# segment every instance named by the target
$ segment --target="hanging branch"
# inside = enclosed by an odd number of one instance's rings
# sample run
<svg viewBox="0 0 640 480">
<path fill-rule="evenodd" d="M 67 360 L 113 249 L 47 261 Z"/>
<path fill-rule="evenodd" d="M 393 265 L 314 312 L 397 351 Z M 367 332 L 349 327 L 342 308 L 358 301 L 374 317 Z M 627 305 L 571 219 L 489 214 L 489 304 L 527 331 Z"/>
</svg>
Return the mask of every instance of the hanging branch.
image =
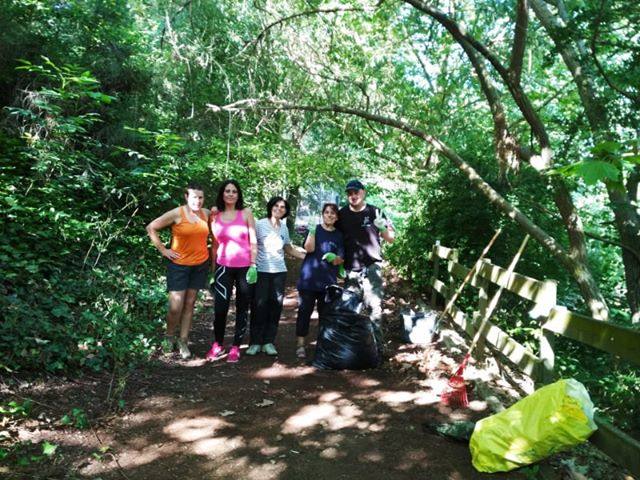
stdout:
<svg viewBox="0 0 640 480">
<path fill-rule="evenodd" d="M 180 14 L 191 4 L 192 0 L 189 0 L 181 6 L 169 19 L 168 12 L 166 18 L 166 22 L 163 26 L 160 37 L 160 50 L 164 49 L 163 48 L 165 34 L 168 26 L 170 30 L 170 24 L 174 22 L 178 15 Z"/>
<path fill-rule="evenodd" d="M 506 215 L 520 225 L 523 230 L 528 233 L 550 252 L 572 275 L 579 287 L 589 307 L 594 318 L 606 319 L 608 315 L 606 304 L 591 273 L 586 265 L 563 248 L 559 243 L 503 197 L 490 185 L 466 162 L 452 149 L 439 139 L 415 127 L 404 121 L 353 108 L 343 107 L 338 105 L 322 106 L 298 105 L 275 99 L 271 100 L 257 99 L 242 100 L 223 106 L 207 104 L 208 108 L 214 112 L 227 111 L 237 111 L 257 109 L 266 110 L 297 110 L 330 113 L 340 113 L 359 117 L 401 130 L 427 142 L 439 153 L 446 157 L 462 172 L 466 175 L 473 187 L 482 193 L 489 201 Z"/>
<path fill-rule="evenodd" d="M 261 42 L 271 29 L 295 19 L 306 16 L 309 16 L 326 13 L 331 13 L 354 12 L 354 11 L 361 12 L 365 11 L 365 9 L 356 7 L 350 8 L 321 8 L 303 11 L 279 19 L 269 24 L 259 33 L 257 37 L 247 43 L 238 54 L 239 55 L 245 51 Z"/>
<path fill-rule="evenodd" d="M 628 245 L 623 243 L 597 234 L 592 232 L 586 231 L 585 235 L 590 238 L 601 242 L 607 244 L 619 247 L 619 248 L 627 250 L 639 260 L 640 260 L 640 252 L 632 247 Z"/>
<path fill-rule="evenodd" d="M 552 151 L 549 137 L 543 124 L 530 101 L 519 83 L 514 82 L 509 69 L 505 67 L 496 55 L 483 44 L 470 35 L 456 22 L 449 16 L 433 8 L 422 0 L 403 0 L 407 3 L 438 21 L 453 37 L 463 48 L 465 43 L 469 45 L 486 59 L 487 59 L 502 79 L 527 122 L 530 126 L 540 145 L 541 151 L 541 156 L 535 158 L 536 162 L 534 168 L 541 169 L 548 168 L 551 164 Z"/>
<path fill-rule="evenodd" d="M 449 159 L 465 174 L 472 184 L 476 188 L 487 197 L 489 201 L 515 221 L 555 255 L 562 263 L 568 266 L 573 264 L 573 260 L 556 240 L 545 232 L 520 211 L 505 199 L 496 191 L 466 162 L 453 150 L 437 138 L 415 127 L 404 121 L 353 108 L 343 107 L 338 105 L 324 106 L 298 105 L 278 100 L 245 99 L 223 106 L 207 104 L 207 108 L 214 112 L 231 112 L 258 109 L 263 110 L 279 110 L 283 111 L 296 110 L 330 113 L 339 113 L 355 116 L 400 130 L 425 141 L 432 145 L 434 149 Z"/>
</svg>

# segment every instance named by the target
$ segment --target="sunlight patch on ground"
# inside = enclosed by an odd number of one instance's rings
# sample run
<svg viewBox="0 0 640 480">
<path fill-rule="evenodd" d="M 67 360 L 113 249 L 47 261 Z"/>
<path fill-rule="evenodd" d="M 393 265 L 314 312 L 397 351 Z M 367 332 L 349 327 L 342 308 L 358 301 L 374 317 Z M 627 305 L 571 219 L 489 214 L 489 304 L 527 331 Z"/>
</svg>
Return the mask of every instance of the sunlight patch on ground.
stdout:
<svg viewBox="0 0 640 480">
<path fill-rule="evenodd" d="M 165 411 L 161 413 L 153 411 L 147 411 L 146 410 L 135 413 L 128 414 L 122 417 L 123 423 L 129 428 L 143 424 L 148 422 L 151 423 L 155 422 L 167 412 Z M 154 398 L 149 398 L 144 401 L 144 404 L 152 406 L 158 403 Z M 171 399 L 171 403 L 174 401 Z"/>
<path fill-rule="evenodd" d="M 19 429 L 17 439 L 21 442 L 28 442 L 39 443 L 45 441 L 50 441 L 71 447 L 87 447 L 91 445 L 97 445 L 94 437 L 88 436 L 81 432 L 74 432 L 71 430 L 67 436 L 66 434 L 62 442 L 59 438 L 59 432 L 54 430 L 40 429 L 33 430 Z"/>
<path fill-rule="evenodd" d="M 165 433 L 179 442 L 190 443 L 192 452 L 212 459 L 231 452 L 238 448 L 247 447 L 246 443 L 242 437 L 236 437 L 216 436 L 216 432 L 225 428 L 229 428 L 234 425 L 222 419 L 214 417 L 200 417 L 194 418 L 179 419 L 173 422 L 163 429 Z"/>
<path fill-rule="evenodd" d="M 363 461 L 375 463 L 379 463 L 384 461 L 384 456 L 380 451 L 374 450 L 376 451 L 370 451 L 360 456 L 359 458 Z"/>
<path fill-rule="evenodd" d="M 195 441 L 192 445 L 193 453 L 214 459 L 222 455 L 233 452 L 237 448 L 245 447 L 247 445 L 241 437 L 220 437 L 216 438 L 206 438 Z"/>
<path fill-rule="evenodd" d="M 409 450 L 403 454 L 403 458 L 398 462 L 397 467 L 400 470 L 405 471 L 409 471 L 417 467 L 422 467 L 427 463 L 428 457 L 424 450 Z"/>
<path fill-rule="evenodd" d="M 236 478 L 244 480 L 274 480 L 279 478 L 285 471 L 287 467 L 286 463 L 281 461 L 271 460 L 267 463 L 257 464 L 245 456 L 232 460 L 224 459 L 226 460 L 215 469 L 215 476 L 207 478 Z"/>
<path fill-rule="evenodd" d="M 377 387 L 381 385 L 380 381 L 374 379 L 361 376 L 353 377 L 348 378 L 350 384 L 356 387 L 361 388 L 372 388 Z"/>
<path fill-rule="evenodd" d="M 330 448 L 326 448 L 320 452 L 319 456 L 322 458 L 327 459 L 335 459 L 346 456 L 344 455 L 346 454 L 340 452 L 337 448 L 333 447 L 328 447 Z"/>
<path fill-rule="evenodd" d="M 363 416 L 363 411 L 349 400 L 342 398 L 340 394 L 336 392 L 328 392 L 320 397 L 316 405 L 308 405 L 304 407 L 297 413 L 289 417 L 283 424 L 282 432 L 286 434 L 296 434 L 301 432 L 306 429 L 316 426 L 320 426 L 324 429 L 334 431 L 351 427 L 358 427 L 360 417 Z"/>
<path fill-rule="evenodd" d="M 197 418 L 184 418 L 176 420 L 166 426 L 163 430 L 166 434 L 181 442 L 192 442 L 212 437 L 216 431 L 233 426 L 229 422 L 215 417 L 199 417 Z"/>
<path fill-rule="evenodd" d="M 436 403 L 440 401 L 439 393 L 432 390 L 422 390 L 417 392 L 403 391 L 378 391 L 373 393 L 372 397 L 381 402 L 393 407 L 403 406 L 404 405 L 408 407 L 414 405 L 428 405 Z"/>
<path fill-rule="evenodd" d="M 142 449 L 126 449 L 116 455 L 119 463 L 125 470 L 137 468 L 173 455 L 180 454 L 177 444 L 158 443 L 149 445 Z M 118 469 L 119 467 L 115 462 L 111 462 L 107 465 L 97 461 L 92 461 L 87 467 L 81 470 L 82 475 L 94 475 L 101 474 Z"/>
<path fill-rule="evenodd" d="M 160 395 L 153 395 L 155 396 L 150 396 L 140 401 L 138 407 L 148 408 L 153 407 L 157 407 L 161 410 L 162 414 L 166 414 L 167 406 L 172 405 L 177 399 L 172 396 Z M 142 412 L 139 414 L 135 414 L 135 416 L 131 416 L 131 418 L 142 419 L 141 421 L 156 421 L 160 412 Z"/>
<path fill-rule="evenodd" d="M 474 400 L 469 402 L 468 408 L 473 411 L 479 412 L 484 411 L 488 409 L 488 405 L 486 401 L 476 400 Z"/>
<path fill-rule="evenodd" d="M 296 378 L 308 375 L 314 373 L 316 370 L 312 367 L 298 367 L 290 368 L 277 363 L 270 367 L 261 369 L 255 372 L 253 376 L 259 379 L 289 378 Z"/>
</svg>

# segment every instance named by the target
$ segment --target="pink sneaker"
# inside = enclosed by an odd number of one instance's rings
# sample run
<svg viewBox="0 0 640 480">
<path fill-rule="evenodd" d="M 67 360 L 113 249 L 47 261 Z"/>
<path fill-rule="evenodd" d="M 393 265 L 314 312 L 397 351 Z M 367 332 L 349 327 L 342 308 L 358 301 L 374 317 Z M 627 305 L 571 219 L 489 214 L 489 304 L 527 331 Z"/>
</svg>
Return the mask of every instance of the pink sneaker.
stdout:
<svg viewBox="0 0 640 480">
<path fill-rule="evenodd" d="M 239 361 L 240 355 L 239 347 L 237 346 L 232 346 L 227 357 L 227 362 L 230 363 L 235 363 Z"/>
<path fill-rule="evenodd" d="M 211 348 L 206 355 L 205 358 L 208 361 L 214 361 L 224 353 L 224 349 L 222 345 L 221 345 L 216 342 L 214 342 L 211 347 Z"/>
</svg>

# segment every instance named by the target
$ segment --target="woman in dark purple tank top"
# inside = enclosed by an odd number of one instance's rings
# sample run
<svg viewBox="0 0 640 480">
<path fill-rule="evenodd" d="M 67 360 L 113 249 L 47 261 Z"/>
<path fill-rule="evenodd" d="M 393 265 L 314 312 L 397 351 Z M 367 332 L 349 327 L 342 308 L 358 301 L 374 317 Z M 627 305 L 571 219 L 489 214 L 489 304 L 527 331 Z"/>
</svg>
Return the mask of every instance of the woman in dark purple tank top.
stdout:
<svg viewBox="0 0 640 480">
<path fill-rule="evenodd" d="M 325 203 L 322 210 L 322 222 L 316 226 L 311 228 L 304 244 L 307 254 L 301 268 L 300 276 L 297 284 L 298 292 L 298 312 L 296 324 L 297 346 L 296 354 L 298 358 L 306 358 L 305 339 L 309 331 L 310 318 L 317 302 L 318 313 L 321 313 L 324 303 L 325 287 L 336 283 L 339 270 L 343 262 L 344 252 L 343 234 L 334 227 L 338 217 L 338 205 L 331 203 Z"/>
</svg>

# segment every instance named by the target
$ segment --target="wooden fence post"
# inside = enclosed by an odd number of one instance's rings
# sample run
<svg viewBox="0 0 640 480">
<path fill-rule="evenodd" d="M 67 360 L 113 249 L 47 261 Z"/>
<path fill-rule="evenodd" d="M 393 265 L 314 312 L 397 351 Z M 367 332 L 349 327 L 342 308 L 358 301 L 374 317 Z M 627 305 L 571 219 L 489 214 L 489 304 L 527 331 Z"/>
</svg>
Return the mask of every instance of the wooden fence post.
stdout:
<svg viewBox="0 0 640 480">
<path fill-rule="evenodd" d="M 477 272 L 474 281 L 475 286 L 479 289 L 478 294 L 478 303 L 477 316 L 480 318 L 484 317 L 487 309 L 489 298 L 489 286 L 491 282 L 487 278 L 479 276 Z M 488 258 L 482 259 L 482 263 L 490 263 L 490 259 Z M 481 267 L 477 270 L 479 271 Z"/>
<path fill-rule="evenodd" d="M 478 304 L 477 311 L 474 312 L 473 317 L 474 331 L 478 324 L 478 320 L 483 319 L 486 313 L 489 301 L 489 287 L 491 283 L 487 278 L 479 276 L 477 272 L 474 279 L 474 284 L 478 289 Z M 477 341 L 476 356 L 480 359 L 484 359 L 485 355 L 485 337 L 481 336 Z M 490 264 L 491 262 L 489 258 L 482 259 L 482 264 Z M 478 273 L 482 267 L 478 267 Z"/>
<path fill-rule="evenodd" d="M 447 302 L 454 294 L 457 288 L 456 283 L 456 277 L 452 274 L 453 268 L 453 264 L 458 262 L 459 254 L 458 249 L 452 249 L 448 257 L 447 268 L 448 277 L 447 281 L 448 285 L 446 298 Z"/>
<path fill-rule="evenodd" d="M 540 340 L 539 353 L 540 360 L 539 369 L 536 375 L 536 383 L 543 385 L 550 383 L 554 380 L 555 374 L 554 370 L 555 364 L 555 351 L 554 353 L 555 334 L 547 329 L 542 329 Z"/>
<path fill-rule="evenodd" d="M 546 280 L 542 289 L 543 294 L 541 299 L 537 302 L 534 308 L 529 312 L 530 316 L 538 321 L 541 327 L 539 350 L 539 357 L 541 361 L 539 367 L 535 380 L 537 384 L 544 385 L 550 383 L 555 380 L 555 353 L 554 351 L 555 337 L 554 333 L 542 327 L 549 317 L 552 309 L 556 308 L 557 296 L 557 282 L 552 280 Z"/>
<path fill-rule="evenodd" d="M 440 259 L 437 253 L 437 249 L 440 244 L 440 240 L 436 240 L 436 242 L 432 248 L 432 258 L 434 265 L 433 273 L 433 277 L 434 281 L 438 279 Z M 432 308 L 436 309 L 437 299 L 437 293 L 435 289 L 436 288 L 432 288 L 431 303 Z"/>
</svg>

